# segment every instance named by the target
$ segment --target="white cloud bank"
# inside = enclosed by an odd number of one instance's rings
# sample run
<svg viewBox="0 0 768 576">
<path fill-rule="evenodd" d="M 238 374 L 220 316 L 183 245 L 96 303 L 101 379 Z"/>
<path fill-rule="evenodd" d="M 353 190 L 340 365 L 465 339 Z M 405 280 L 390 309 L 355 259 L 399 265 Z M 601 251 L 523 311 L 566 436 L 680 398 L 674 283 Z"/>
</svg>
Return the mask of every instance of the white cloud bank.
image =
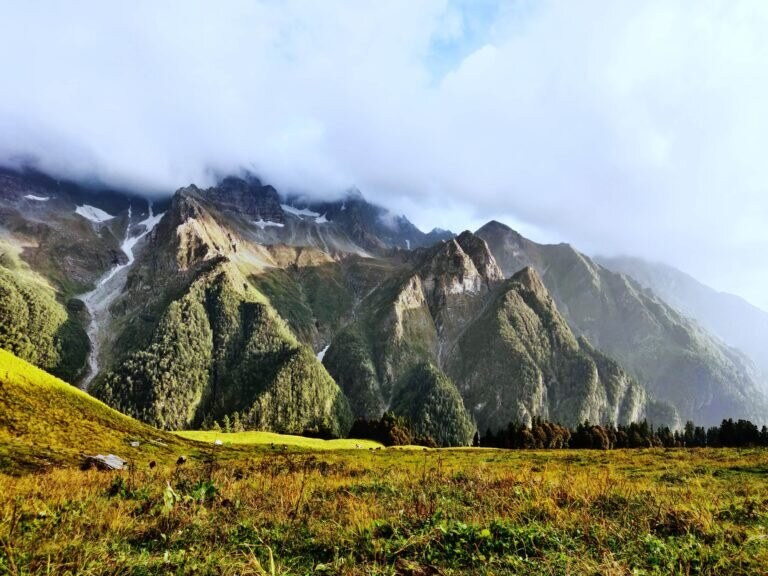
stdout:
<svg viewBox="0 0 768 576">
<path fill-rule="evenodd" d="M 46 169 L 73 176 L 87 175 L 164 193 L 191 181 L 207 184 L 215 173 L 250 167 L 280 187 L 323 194 L 357 185 L 370 197 L 408 213 L 422 226 L 470 227 L 493 217 L 511 220 L 536 237 L 564 239 L 591 252 L 636 254 L 677 265 L 719 288 L 739 293 L 768 309 L 768 161 L 768 2 L 756 1 L 493 2 L 377 1 L 277 2 L 51 2 L 0 2 L 0 161 L 31 155 Z"/>
</svg>

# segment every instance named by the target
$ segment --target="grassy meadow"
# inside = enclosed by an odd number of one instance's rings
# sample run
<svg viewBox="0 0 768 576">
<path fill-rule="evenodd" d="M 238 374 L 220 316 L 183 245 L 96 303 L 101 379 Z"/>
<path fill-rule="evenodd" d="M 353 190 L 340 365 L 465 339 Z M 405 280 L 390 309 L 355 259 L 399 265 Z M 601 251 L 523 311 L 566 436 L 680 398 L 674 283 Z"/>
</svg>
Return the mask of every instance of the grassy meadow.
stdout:
<svg viewBox="0 0 768 576">
<path fill-rule="evenodd" d="M 696 574 L 729 575 L 768 573 L 768 449 L 676 449 L 515 451 L 487 449 L 392 449 L 364 440 L 327 441 L 266 433 L 166 432 L 141 424 L 6 352 L 0 351 L 0 574 L 107 574 L 284 575 L 587 574 Z M 129 469 L 114 471 L 81 470 L 82 454 L 113 453 L 130 460 Z"/>
<path fill-rule="evenodd" d="M 282 448 L 258 450 L 211 462 L 164 463 L 150 469 L 147 461 L 134 461 L 133 469 L 119 472 L 82 471 L 70 468 L 18 476 L 0 475 L 0 573 L 19 574 L 667 574 L 765 574 L 768 563 L 768 451 L 726 449 L 601 451 L 399 450 L 326 450 L 313 452 Z"/>
</svg>

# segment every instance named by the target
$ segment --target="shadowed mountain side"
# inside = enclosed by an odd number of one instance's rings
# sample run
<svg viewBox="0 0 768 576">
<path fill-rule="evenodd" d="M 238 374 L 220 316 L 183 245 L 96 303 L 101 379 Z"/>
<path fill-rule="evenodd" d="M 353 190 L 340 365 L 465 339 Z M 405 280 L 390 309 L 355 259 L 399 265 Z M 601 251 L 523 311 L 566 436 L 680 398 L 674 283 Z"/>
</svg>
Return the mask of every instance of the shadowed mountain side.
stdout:
<svg viewBox="0 0 768 576">
<path fill-rule="evenodd" d="M 658 399 L 669 402 L 677 408 L 683 421 L 689 419 L 712 426 L 727 417 L 742 417 L 763 423 L 768 415 L 766 399 L 756 384 L 754 368 L 746 357 L 727 347 L 628 276 L 610 271 L 566 244 L 540 245 L 530 241 L 499 222 L 490 222 L 477 231 L 477 235 L 484 238 L 506 276 L 510 276 L 526 266 L 534 266 L 575 334 L 585 336 L 592 344 L 621 363 Z"/>
</svg>

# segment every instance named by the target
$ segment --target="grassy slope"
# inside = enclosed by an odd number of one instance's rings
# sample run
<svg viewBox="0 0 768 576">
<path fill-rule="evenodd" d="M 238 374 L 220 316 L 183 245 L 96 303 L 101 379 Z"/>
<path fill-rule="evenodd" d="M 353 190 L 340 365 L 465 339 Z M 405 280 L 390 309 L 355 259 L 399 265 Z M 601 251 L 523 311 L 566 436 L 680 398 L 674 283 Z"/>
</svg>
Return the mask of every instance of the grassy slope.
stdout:
<svg viewBox="0 0 768 576">
<path fill-rule="evenodd" d="M 211 432 L 184 432 L 177 436 L 146 425 L 120 413 L 89 395 L 4 350 L 0 350 L 0 472 L 16 474 L 47 468 L 54 465 L 78 465 L 82 454 L 112 453 L 144 465 L 151 460 L 173 462 L 181 453 L 197 459 L 207 457 L 214 439 L 221 438 L 226 445 L 219 450 L 220 458 L 237 459 L 250 456 L 271 444 L 309 450 L 369 448 L 377 448 L 381 445 L 372 441 L 351 439 L 328 441 L 262 432 L 249 432 L 233 434 L 219 434 Z M 140 441 L 137 449 L 130 446 L 130 441 Z"/>
<path fill-rule="evenodd" d="M 269 573 L 269 554 L 275 559 L 275 574 L 426 574 L 440 573 L 470 574 L 635 573 L 760 574 L 768 562 L 768 450 L 505 451 L 484 449 L 426 451 L 328 450 L 316 453 L 262 449 L 255 445 L 228 443 L 230 437 L 254 442 L 271 437 L 257 432 L 225 436 L 219 460 L 212 466 L 193 460 L 181 468 L 173 465 L 174 450 L 210 450 L 210 433 L 195 433 L 208 447 L 140 424 L 6 352 L 0 351 L 0 463 L 5 473 L 40 465 L 42 460 L 66 463 L 76 461 L 78 451 L 111 452 L 134 458 L 137 470 L 107 474 L 55 468 L 48 473 L 14 477 L 0 473 L 0 573 L 196 573 L 200 574 Z M 128 439 L 142 440 L 138 455 L 129 454 Z M 170 446 L 167 450 L 145 442 L 157 437 Z M 160 465 L 150 471 L 147 459 L 155 457 Z M 275 441 L 289 445 L 290 439 L 277 435 Z M 318 442 L 301 439 L 307 448 Z"/>
<path fill-rule="evenodd" d="M 121 414 L 85 393 L 5 351 L 0 350 L 0 470 L 15 472 L 44 467 L 48 464 L 73 464 L 80 460 L 80 453 L 113 453 L 125 458 L 136 458 L 140 454 L 147 458 L 169 456 L 190 450 L 191 444 Z M 156 439 L 167 444 L 167 448 L 148 442 Z M 130 442 L 136 440 L 142 444 L 138 449 L 130 447 Z"/>
<path fill-rule="evenodd" d="M 272 445 L 279 446 L 283 445 L 314 450 L 328 450 L 355 449 L 359 446 L 364 449 L 381 447 L 382 445 L 376 442 L 368 440 L 345 439 L 325 440 L 292 435 L 288 435 L 258 431 L 251 431 L 232 433 L 223 433 L 211 431 L 191 431 L 181 431 L 174 433 L 183 438 L 210 443 L 220 438 L 224 445 Z"/>
</svg>

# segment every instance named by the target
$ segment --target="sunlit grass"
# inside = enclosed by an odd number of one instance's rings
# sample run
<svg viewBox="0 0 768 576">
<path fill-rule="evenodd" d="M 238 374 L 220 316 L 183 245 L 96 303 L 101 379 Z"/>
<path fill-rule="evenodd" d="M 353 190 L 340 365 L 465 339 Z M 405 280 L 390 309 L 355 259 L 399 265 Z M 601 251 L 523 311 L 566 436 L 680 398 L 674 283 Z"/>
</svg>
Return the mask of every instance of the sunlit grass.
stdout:
<svg viewBox="0 0 768 576">
<path fill-rule="evenodd" d="M 7 351 L 0 350 L 0 471 L 13 472 L 38 469 L 59 464 L 78 464 L 82 454 L 114 453 L 128 459 L 139 457 L 150 459 L 175 458 L 174 454 L 192 451 L 196 445 L 143 424 L 116 411 L 82 391 L 16 357 Z M 131 442 L 139 442 L 139 448 L 131 448 Z"/>
<path fill-rule="evenodd" d="M 0 476 L 0 573 L 121 573 L 263 574 L 257 566 L 269 572 L 269 554 L 273 556 L 276 574 L 711 574 L 763 574 L 768 558 L 768 450 L 708 449 L 704 450 L 534 451 L 470 450 L 396 451 L 392 450 L 254 451 L 244 457 L 213 463 L 161 464 L 151 470 L 144 462 L 130 471 L 107 473 L 60 468 L 41 475 Z"/>
<path fill-rule="evenodd" d="M 279 447 L 284 445 L 304 448 L 314 450 L 328 450 L 381 448 L 382 444 L 369 440 L 343 439 L 325 440 L 300 436 L 258 431 L 249 431 L 230 433 L 207 431 L 180 431 L 174 433 L 183 438 L 209 443 L 219 440 L 225 445 L 267 445 Z"/>
</svg>

